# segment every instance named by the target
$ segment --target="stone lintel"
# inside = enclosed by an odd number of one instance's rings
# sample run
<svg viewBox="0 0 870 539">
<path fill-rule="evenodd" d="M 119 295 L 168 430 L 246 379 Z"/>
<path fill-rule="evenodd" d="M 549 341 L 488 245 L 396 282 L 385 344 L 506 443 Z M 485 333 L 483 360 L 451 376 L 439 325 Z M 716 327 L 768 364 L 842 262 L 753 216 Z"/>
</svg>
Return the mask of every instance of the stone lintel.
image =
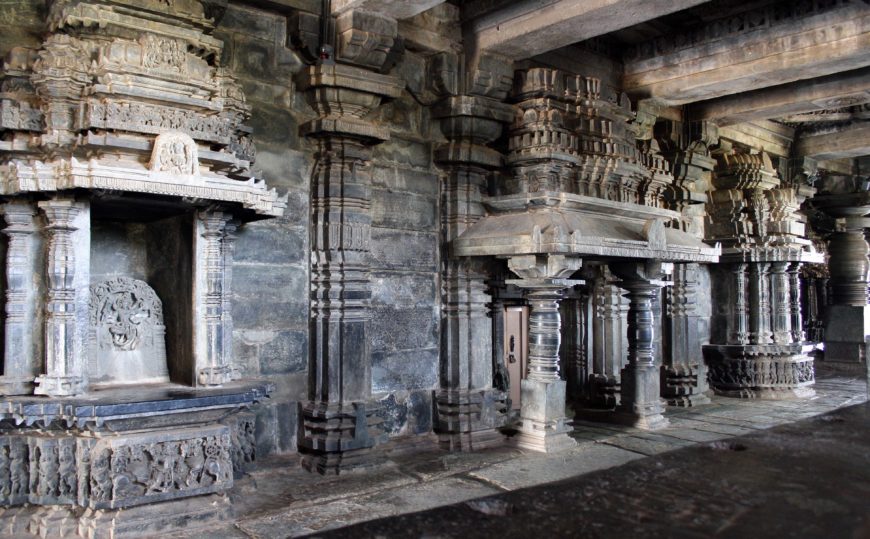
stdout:
<svg viewBox="0 0 870 539">
<path fill-rule="evenodd" d="M 397 20 L 406 19 L 412 17 L 430 9 L 444 2 L 444 0 L 332 0 L 330 7 L 333 15 L 340 15 L 348 11 L 355 10 L 361 10 L 372 11 Z"/>
<path fill-rule="evenodd" d="M 856 123 L 837 131 L 819 134 L 801 136 L 796 142 L 795 153 L 800 156 L 811 157 L 822 160 L 859 157 L 865 155 L 870 155 L 870 122 Z"/>
<path fill-rule="evenodd" d="M 764 119 L 780 118 L 787 115 L 834 109 L 870 102 L 870 67 L 820 78 L 799 81 L 787 84 L 761 89 L 692 104 L 689 109 L 691 118 L 702 120 L 715 120 L 720 126 L 724 126 Z"/>
<path fill-rule="evenodd" d="M 870 23 L 870 14 L 862 2 L 818 10 L 808 15 L 794 15 L 791 24 L 770 24 L 725 38 L 710 37 L 684 48 L 675 45 L 675 50 L 659 51 L 654 57 L 629 60 L 625 65 L 624 88 L 632 96 L 638 98 L 654 97 L 674 106 L 738 93 L 747 88 L 762 88 L 867 67 L 870 61 L 866 51 L 870 46 L 870 32 L 865 31 Z M 752 28 L 752 12 L 747 12 L 745 28 Z M 677 36 L 668 38 L 677 44 Z"/>
<path fill-rule="evenodd" d="M 551 0 L 546 2 L 522 0 L 481 16 L 470 22 L 476 49 L 481 52 L 492 52 L 504 55 L 515 60 L 524 59 L 566 46 L 703 3 L 705 0 L 650 1 L 646 0 Z M 470 6 L 468 11 L 475 11 L 474 7 Z"/>
<path fill-rule="evenodd" d="M 363 68 L 339 64 L 333 65 L 314 65 L 301 72 L 297 80 L 299 90 L 306 90 L 310 88 L 325 87 L 337 87 L 389 98 L 395 98 L 400 97 L 404 89 L 404 83 L 401 79 L 392 76 L 379 74 Z"/>
</svg>

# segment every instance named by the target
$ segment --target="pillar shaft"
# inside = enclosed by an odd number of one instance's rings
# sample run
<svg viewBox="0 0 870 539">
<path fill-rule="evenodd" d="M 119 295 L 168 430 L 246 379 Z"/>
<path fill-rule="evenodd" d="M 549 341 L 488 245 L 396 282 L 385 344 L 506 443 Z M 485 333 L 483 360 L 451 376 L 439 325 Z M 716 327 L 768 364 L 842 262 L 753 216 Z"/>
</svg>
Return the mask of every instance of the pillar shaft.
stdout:
<svg viewBox="0 0 870 539">
<path fill-rule="evenodd" d="M 19 201 L 6 203 L 2 208 L 2 213 L 7 225 L 3 232 L 8 238 L 6 258 L 6 284 L 5 329 L 3 344 L 3 374 L 0 378 L 0 394 L 5 395 L 29 394 L 33 391 L 35 377 L 39 374 L 39 365 L 35 356 L 33 343 L 36 314 L 34 306 L 36 299 L 32 283 L 32 275 L 36 271 L 33 248 L 34 234 L 36 230 L 34 219 L 36 212 L 34 204 L 28 201 Z"/>
<path fill-rule="evenodd" d="M 88 276 L 85 263 L 89 256 L 89 242 L 74 243 L 73 235 L 83 223 L 81 217 L 90 219 L 83 205 L 70 199 L 53 199 L 38 203 L 46 216 L 48 236 L 46 256 L 46 272 L 47 294 L 45 305 L 44 337 L 45 341 L 45 373 L 37 378 L 36 394 L 51 396 L 66 396 L 80 394 L 86 390 L 87 382 L 85 374 L 84 347 L 80 337 L 84 328 L 80 327 L 87 319 L 82 315 L 87 302 L 79 293 L 83 281 L 87 287 Z M 89 230 L 83 230 L 83 234 L 88 234 Z M 77 256 L 85 258 L 77 261 Z"/>
</svg>

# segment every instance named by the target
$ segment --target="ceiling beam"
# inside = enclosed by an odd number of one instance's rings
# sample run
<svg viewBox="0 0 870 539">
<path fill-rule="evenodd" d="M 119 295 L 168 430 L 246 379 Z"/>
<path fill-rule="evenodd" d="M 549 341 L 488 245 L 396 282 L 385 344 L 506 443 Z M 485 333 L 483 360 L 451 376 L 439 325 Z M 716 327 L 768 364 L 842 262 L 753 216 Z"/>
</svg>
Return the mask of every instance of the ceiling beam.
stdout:
<svg viewBox="0 0 870 539">
<path fill-rule="evenodd" d="M 696 120 L 712 120 L 722 126 L 764 119 L 781 118 L 786 116 L 840 108 L 870 102 L 870 67 L 821 78 L 796 82 L 696 103 L 689 106 L 687 117 Z"/>
<path fill-rule="evenodd" d="M 852 158 L 870 155 L 870 122 L 861 122 L 849 126 L 837 131 L 818 134 L 811 134 L 800 136 L 796 142 L 795 153 L 801 157 L 809 157 L 820 160 L 830 160 L 846 158 Z"/>
<path fill-rule="evenodd" d="M 775 10 L 760 9 L 737 16 L 726 25 L 720 21 L 714 21 L 685 35 L 666 36 L 663 40 L 640 45 L 634 49 L 634 57 L 625 60 L 624 89 L 634 98 L 653 98 L 671 105 L 680 105 L 816 77 L 821 77 L 870 66 L 870 8 L 863 2 L 818 4 L 808 15 L 795 9 L 788 18 L 775 19 Z"/>
<path fill-rule="evenodd" d="M 709 0 L 521 0 L 487 13 L 467 22 L 472 49 L 479 53 L 494 53 L 515 60 L 521 60 L 665 15 L 703 3 Z M 463 10 L 467 12 L 475 12 L 473 6 Z"/>
<path fill-rule="evenodd" d="M 338 15 L 350 10 L 362 10 L 375 12 L 381 15 L 397 20 L 407 19 L 434 7 L 444 2 L 444 0 L 332 0 L 331 3 L 332 14 Z"/>
</svg>

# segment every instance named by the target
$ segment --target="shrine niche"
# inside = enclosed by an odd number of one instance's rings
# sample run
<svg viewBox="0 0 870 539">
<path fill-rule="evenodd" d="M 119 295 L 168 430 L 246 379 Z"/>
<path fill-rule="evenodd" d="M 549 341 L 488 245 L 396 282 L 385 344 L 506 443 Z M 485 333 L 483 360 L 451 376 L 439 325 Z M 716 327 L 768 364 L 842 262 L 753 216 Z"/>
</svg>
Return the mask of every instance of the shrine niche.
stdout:
<svg viewBox="0 0 870 539">
<path fill-rule="evenodd" d="M 253 174 L 254 150 L 247 121 L 251 113 L 241 89 L 219 62 L 223 43 L 210 35 L 225 6 L 219 2 L 138 0 L 60 0 L 49 3 L 48 34 L 39 50 L 13 49 L 4 62 L 0 90 L 0 209 L 6 224 L 3 372 L 0 383 L 0 504 L 67 505 L 105 510 L 207 494 L 221 495 L 255 459 L 252 416 L 239 411 L 268 396 L 270 384 L 241 380 L 232 353 L 231 273 L 236 229 L 247 222 L 282 215 L 287 201 Z M 121 525 L 107 512 L 104 524 L 120 533 Z"/>
</svg>

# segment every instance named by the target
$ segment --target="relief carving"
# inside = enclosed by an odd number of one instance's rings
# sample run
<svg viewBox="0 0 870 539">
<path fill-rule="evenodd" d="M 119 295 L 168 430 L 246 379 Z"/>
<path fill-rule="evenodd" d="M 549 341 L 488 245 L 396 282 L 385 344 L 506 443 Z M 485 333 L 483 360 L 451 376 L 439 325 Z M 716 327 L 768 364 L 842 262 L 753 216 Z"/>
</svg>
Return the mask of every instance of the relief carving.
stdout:
<svg viewBox="0 0 870 539">
<path fill-rule="evenodd" d="M 183 41 L 160 37 L 150 34 L 146 34 L 141 40 L 144 47 L 144 66 L 149 68 L 166 69 L 182 74 L 187 73 L 187 46 Z"/>
<path fill-rule="evenodd" d="M 90 376 L 94 382 L 130 382 L 154 380 L 164 380 L 168 377 L 165 349 L 165 327 L 163 321 L 162 303 L 152 288 L 142 281 L 125 277 L 116 277 L 91 286 L 91 300 L 89 308 L 90 332 Z"/>
<path fill-rule="evenodd" d="M 155 141 L 149 168 L 153 172 L 177 175 L 186 175 L 199 176 L 198 152 L 196 144 L 190 136 L 179 132 L 172 132 L 159 135 Z"/>
<path fill-rule="evenodd" d="M 153 497 L 154 501 L 171 498 L 177 493 L 196 490 L 211 491 L 210 487 L 229 487 L 232 483 L 232 471 L 230 434 L 222 427 L 223 432 L 204 437 L 178 440 L 150 441 L 100 448 L 92 461 L 90 476 L 91 505 L 95 507 L 121 507 L 135 503 L 148 502 L 147 498 Z"/>
</svg>

